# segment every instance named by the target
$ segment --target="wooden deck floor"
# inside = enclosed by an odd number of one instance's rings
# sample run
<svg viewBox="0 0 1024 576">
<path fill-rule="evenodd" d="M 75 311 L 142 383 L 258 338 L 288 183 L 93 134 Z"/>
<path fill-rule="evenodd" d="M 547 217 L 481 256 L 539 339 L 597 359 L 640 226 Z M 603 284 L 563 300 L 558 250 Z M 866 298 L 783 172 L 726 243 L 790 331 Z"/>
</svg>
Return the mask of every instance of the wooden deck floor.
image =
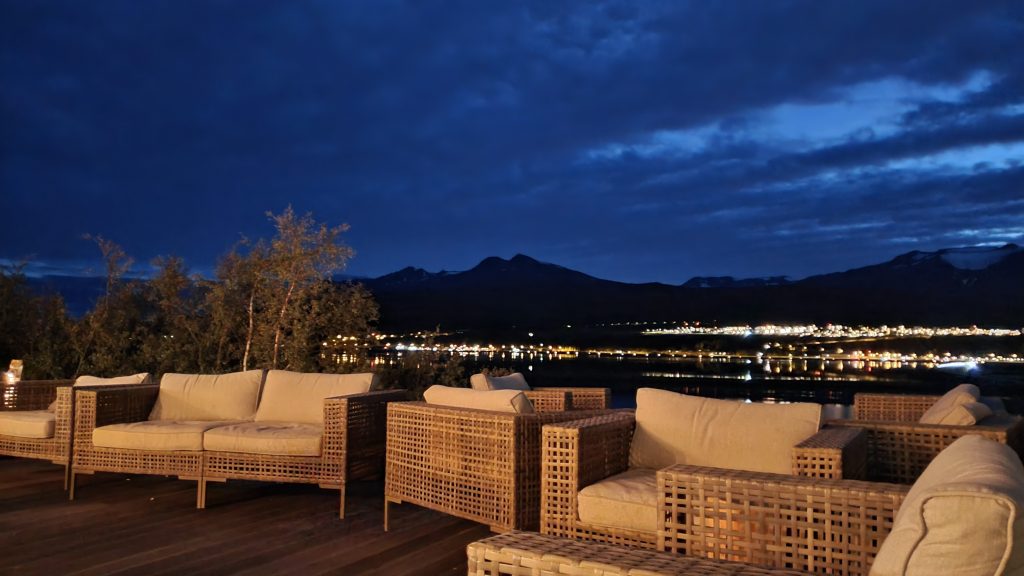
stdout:
<svg viewBox="0 0 1024 576">
<path fill-rule="evenodd" d="M 350 485 L 345 521 L 337 519 L 337 493 L 312 486 L 235 482 L 209 485 L 207 510 L 195 510 L 195 483 L 160 477 L 101 474 L 80 479 L 75 502 L 68 502 L 62 488 L 62 468 L 45 462 L 0 457 L 0 574 L 92 575 L 107 574 L 142 574 L 153 576 L 168 574 L 326 574 L 437 575 L 466 573 L 465 545 L 489 534 L 487 527 L 409 505 L 393 506 L 391 532 L 382 529 L 383 482 L 363 482 Z"/>
</svg>

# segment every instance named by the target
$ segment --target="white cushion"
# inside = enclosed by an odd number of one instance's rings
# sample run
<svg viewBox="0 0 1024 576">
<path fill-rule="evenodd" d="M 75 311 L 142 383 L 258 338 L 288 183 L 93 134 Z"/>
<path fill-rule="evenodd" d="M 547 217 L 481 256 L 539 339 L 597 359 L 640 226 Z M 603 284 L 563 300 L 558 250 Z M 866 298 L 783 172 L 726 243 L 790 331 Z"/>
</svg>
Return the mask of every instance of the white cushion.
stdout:
<svg viewBox="0 0 1024 576">
<path fill-rule="evenodd" d="M 654 532 L 660 529 L 662 523 L 658 516 L 658 489 L 656 471 L 647 469 L 632 469 L 605 479 L 586 487 L 578 493 L 578 514 L 581 522 L 600 526 L 650 532 Z"/>
<path fill-rule="evenodd" d="M 196 421 L 152 420 L 138 422 L 108 425 L 93 430 L 93 444 L 98 447 L 139 450 L 164 451 L 199 451 L 203 449 L 203 433 L 215 427 L 233 423 L 229 421 Z"/>
<path fill-rule="evenodd" d="M 522 373 L 517 372 L 506 376 L 492 376 L 481 373 L 475 374 L 470 377 L 471 389 L 484 391 L 489 390 L 517 390 L 526 391 L 531 389 Z"/>
<path fill-rule="evenodd" d="M 55 428 L 55 416 L 50 410 L 36 410 L 34 411 L 0 411 L 0 436 L 10 436 L 23 438 L 44 439 L 53 437 Z"/>
<path fill-rule="evenodd" d="M 993 414 L 992 410 L 986 404 L 979 402 L 969 402 L 955 406 L 948 412 L 937 422 L 933 422 L 933 424 L 965 426 L 971 426 L 988 417 Z"/>
<path fill-rule="evenodd" d="M 290 422 L 249 422 L 213 428 L 204 434 L 203 447 L 209 451 L 255 454 L 305 456 L 319 456 L 321 452 L 321 445 L 323 429 L 321 425 Z"/>
<path fill-rule="evenodd" d="M 377 377 L 371 373 L 347 374 L 321 374 L 271 370 L 267 375 L 255 420 L 304 423 L 322 425 L 324 420 L 324 398 L 352 395 L 368 392 Z"/>
<path fill-rule="evenodd" d="M 139 373 L 133 375 L 105 378 L 86 375 L 80 376 L 76 379 L 74 386 L 105 386 L 126 385 L 148 383 L 151 379 L 150 373 Z"/>
<path fill-rule="evenodd" d="M 532 404 L 523 392 L 514 390 L 502 390 L 484 391 L 462 388 L 457 388 L 438 385 L 433 385 L 424 392 L 424 400 L 430 404 L 504 412 L 517 413 L 535 413 Z"/>
<path fill-rule="evenodd" d="M 1004 574 L 1019 574 L 1024 568 L 1024 515 L 1020 509 L 1024 499 L 1024 467 L 1015 452 L 1007 446 L 977 435 L 967 435 L 959 439 L 936 456 L 911 488 L 897 514 L 892 531 L 884 540 L 870 571 L 871 576 L 955 574 L 964 576 Z"/>
<path fill-rule="evenodd" d="M 806 403 L 780 404 L 745 403 L 741 401 L 721 400 L 684 395 L 657 389 L 642 388 L 637 391 L 636 427 L 630 450 L 630 468 L 662 469 L 675 463 L 761 472 L 792 474 L 792 452 L 795 445 L 814 435 L 820 427 L 821 405 Z"/>
<path fill-rule="evenodd" d="M 948 392 L 941 397 L 923 414 L 919 421 L 920 423 L 929 424 L 940 424 L 951 412 L 955 411 L 958 406 L 973 402 L 977 402 L 980 396 L 980 391 L 976 385 L 964 383 L 958 386 Z"/>
<path fill-rule="evenodd" d="M 157 399 L 149 417 L 150 420 L 211 421 L 238 420 L 251 420 L 256 412 L 258 397 L 263 375 L 261 369 L 220 375 L 165 373 L 161 380 Z"/>
<path fill-rule="evenodd" d="M 152 380 L 149 373 L 139 373 L 132 375 L 106 378 L 84 375 L 77 378 L 73 386 L 77 387 L 86 386 L 92 387 L 99 386 L 113 386 L 139 384 L 148 383 Z M 51 412 L 55 411 L 57 401 L 55 400 L 46 408 Z"/>
</svg>

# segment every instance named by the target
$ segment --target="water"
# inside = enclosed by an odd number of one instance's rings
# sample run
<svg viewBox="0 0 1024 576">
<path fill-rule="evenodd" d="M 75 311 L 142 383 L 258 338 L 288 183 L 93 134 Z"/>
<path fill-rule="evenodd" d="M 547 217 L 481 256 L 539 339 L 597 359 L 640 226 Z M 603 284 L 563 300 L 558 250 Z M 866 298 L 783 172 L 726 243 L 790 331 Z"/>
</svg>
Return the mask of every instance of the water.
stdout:
<svg viewBox="0 0 1024 576">
<path fill-rule="evenodd" d="M 963 381 L 978 384 L 985 395 L 1002 397 L 1012 412 L 1024 413 L 1024 365 L 989 363 L 970 369 L 947 370 L 915 364 L 803 360 L 775 362 L 744 358 L 673 358 L 662 356 L 602 356 L 558 357 L 544 354 L 511 356 L 482 354 L 466 357 L 467 368 L 474 373 L 486 367 L 523 372 L 531 386 L 606 387 L 612 389 L 614 407 L 631 407 L 635 405 L 635 390 L 641 387 L 650 387 L 713 398 L 748 399 L 752 401 L 801 401 L 832 405 L 851 405 L 856 392 L 881 392 L 915 394 L 941 394 Z"/>
</svg>

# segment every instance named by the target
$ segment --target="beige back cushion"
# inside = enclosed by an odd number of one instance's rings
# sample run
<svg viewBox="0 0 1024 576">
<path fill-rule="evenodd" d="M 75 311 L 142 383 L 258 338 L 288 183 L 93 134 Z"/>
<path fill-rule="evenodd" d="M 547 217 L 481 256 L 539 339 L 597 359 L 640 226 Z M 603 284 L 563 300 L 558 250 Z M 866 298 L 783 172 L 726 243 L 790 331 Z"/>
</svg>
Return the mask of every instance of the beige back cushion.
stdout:
<svg viewBox="0 0 1024 576">
<path fill-rule="evenodd" d="M 631 444 L 629 464 L 631 468 L 660 469 L 673 464 L 684 464 L 763 472 L 792 474 L 792 447 L 819 431 L 821 405 L 806 403 L 782 404 L 745 403 L 741 401 L 709 399 L 642 387 L 637 393 L 636 428 Z"/>
<path fill-rule="evenodd" d="M 140 373 L 132 375 L 106 378 L 84 375 L 77 378 L 73 386 L 107 386 L 141 384 L 148 383 L 152 380 L 149 373 Z"/>
<path fill-rule="evenodd" d="M 424 400 L 429 404 L 494 411 L 525 414 L 535 413 L 532 404 L 522 391 L 512 390 L 491 390 L 485 391 L 437 385 L 433 385 L 424 392 Z"/>
<path fill-rule="evenodd" d="M 77 378 L 73 386 L 109 386 L 128 385 L 150 383 L 152 378 L 149 373 L 139 373 L 134 375 L 106 378 L 84 375 Z M 55 411 L 57 400 L 55 400 L 48 406 L 47 410 L 51 412 Z"/>
<path fill-rule="evenodd" d="M 965 426 L 971 426 L 994 414 L 989 406 L 980 402 L 969 402 L 954 407 L 948 412 L 935 424 Z"/>
<path fill-rule="evenodd" d="M 942 396 L 923 414 L 919 421 L 920 423 L 929 424 L 940 424 L 945 419 L 961 405 L 973 402 L 978 402 L 980 395 L 980 390 L 976 385 L 964 383 L 959 385 Z"/>
<path fill-rule="evenodd" d="M 377 378 L 373 373 L 337 374 L 302 373 L 278 370 L 270 370 L 267 375 L 255 420 L 313 424 L 324 425 L 324 398 L 365 393 L 369 391 Z"/>
<path fill-rule="evenodd" d="M 936 457 L 913 485 L 896 516 L 892 532 L 885 538 L 870 571 L 871 576 L 952 574 L 968 576 L 976 575 L 1017 574 L 1024 569 L 1024 519 L 1020 509 L 1024 499 L 1024 467 L 1015 452 L 1003 444 L 975 435 L 966 435 L 957 440 Z"/>
<path fill-rule="evenodd" d="M 251 420 L 255 414 L 263 375 L 262 369 L 220 375 L 167 373 L 163 375 L 157 399 L 149 418 L 151 420 L 188 420 L 192 421 L 233 420 Z"/>
<path fill-rule="evenodd" d="M 475 390 L 515 390 L 526 391 L 531 389 L 522 373 L 517 372 L 506 376 L 491 376 L 481 373 L 472 375 L 470 379 L 471 388 Z"/>
</svg>

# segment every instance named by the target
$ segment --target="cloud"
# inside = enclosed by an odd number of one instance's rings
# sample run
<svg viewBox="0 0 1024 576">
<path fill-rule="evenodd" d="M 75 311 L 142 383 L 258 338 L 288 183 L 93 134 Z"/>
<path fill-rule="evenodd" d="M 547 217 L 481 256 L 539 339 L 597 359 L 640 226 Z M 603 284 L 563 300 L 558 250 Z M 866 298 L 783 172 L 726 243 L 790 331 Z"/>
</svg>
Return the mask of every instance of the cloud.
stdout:
<svg viewBox="0 0 1024 576">
<path fill-rule="evenodd" d="M 1024 136 L 1024 8 L 1008 2 L 807 2 L 784 3 L 538 2 L 508 5 L 462 2 L 441 9 L 416 3 L 101 2 L 4 2 L 0 36 L 0 184 L 7 223 L 0 228 L 0 257 L 74 261 L 96 257 L 81 233 L 100 233 L 125 245 L 140 262 L 167 252 L 183 255 L 196 267 L 209 267 L 238 237 L 270 234 L 264 212 L 290 205 L 333 223 L 350 222 L 355 274 L 380 274 L 411 264 L 437 269 L 466 268 L 487 255 L 523 252 L 608 278 L 681 282 L 693 274 L 808 274 L 879 261 L 904 248 L 938 248 L 950 243 L 994 242 L 1011 236 L 1022 215 L 1019 154 Z"/>
</svg>

